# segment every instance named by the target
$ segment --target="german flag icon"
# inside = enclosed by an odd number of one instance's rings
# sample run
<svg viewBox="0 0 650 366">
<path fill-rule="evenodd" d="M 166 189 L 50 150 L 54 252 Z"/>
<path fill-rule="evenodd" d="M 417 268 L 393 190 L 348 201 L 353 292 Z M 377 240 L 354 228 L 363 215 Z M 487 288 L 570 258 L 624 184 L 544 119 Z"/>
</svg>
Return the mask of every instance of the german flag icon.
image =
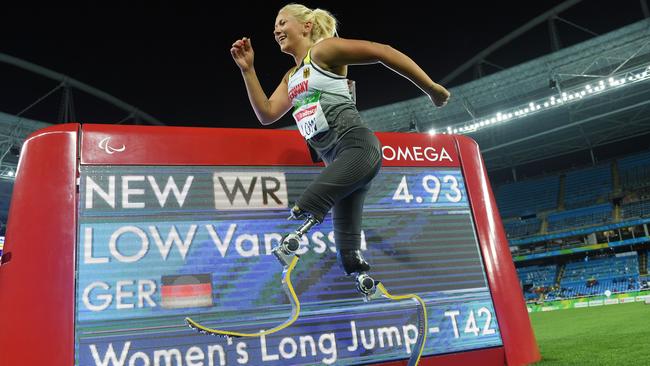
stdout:
<svg viewBox="0 0 650 366">
<path fill-rule="evenodd" d="M 187 275 L 176 275 L 162 276 L 161 281 L 162 285 L 161 290 L 161 307 L 171 309 L 201 307 L 210 307 L 213 305 L 212 296 L 212 274 L 189 274 Z"/>
</svg>

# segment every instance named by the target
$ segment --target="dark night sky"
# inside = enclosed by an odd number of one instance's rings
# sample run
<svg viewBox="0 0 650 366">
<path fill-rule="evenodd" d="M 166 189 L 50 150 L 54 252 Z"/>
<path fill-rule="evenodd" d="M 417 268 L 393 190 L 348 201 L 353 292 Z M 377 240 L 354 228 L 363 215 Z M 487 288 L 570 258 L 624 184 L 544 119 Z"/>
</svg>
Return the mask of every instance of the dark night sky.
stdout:
<svg viewBox="0 0 650 366">
<path fill-rule="evenodd" d="M 232 41 L 243 36 L 251 37 L 255 51 L 256 70 L 266 92 L 270 95 L 293 60 L 280 52 L 271 34 L 277 10 L 287 2 L 271 1 L 237 1 L 230 5 L 208 6 L 208 2 L 107 2 L 91 1 L 78 5 L 13 5 L 4 8 L 0 36 L 0 51 L 64 74 L 104 91 L 152 115 L 170 125 L 226 127 L 255 127 L 259 125 L 249 105 L 239 71 L 228 52 Z M 427 71 L 434 80 L 439 80 L 491 44 L 563 0 L 521 1 L 516 6 L 503 2 L 452 1 L 445 4 L 446 10 L 436 9 L 441 3 L 423 2 L 399 2 L 377 1 L 305 1 L 306 6 L 327 8 L 339 18 L 341 37 L 366 39 L 389 44 L 409 55 Z M 380 65 L 350 67 L 349 77 L 357 81 L 358 106 L 361 110 L 423 95 L 410 82 Z M 605 33 L 643 18 L 639 0 L 606 1 L 602 0 L 585 0 L 559 16 L 599 34 Z M 0 111 L 15 114 L 54 88 L 57 83 L 0 63 Z M 543 24 L 511 45 L 488 58 L 490 62 L 506 68 L 550 52 L 550 43 Z M 105 123 L 117 122 L 124 117 L 124 113 L 75 91 L 74 96 L 77 121 Z M 55 94 L 26 113 L 27 117 L 55 122 L 59 114 L 60 94 Z M 557 25 L 564 46 L 590 38 L 588 34 L 561 22 Z M 276 126 L 285 126 L 292 122 L 288 114 Z M 471 73 L 447 86 L 468 81 Z"/>
</svg>

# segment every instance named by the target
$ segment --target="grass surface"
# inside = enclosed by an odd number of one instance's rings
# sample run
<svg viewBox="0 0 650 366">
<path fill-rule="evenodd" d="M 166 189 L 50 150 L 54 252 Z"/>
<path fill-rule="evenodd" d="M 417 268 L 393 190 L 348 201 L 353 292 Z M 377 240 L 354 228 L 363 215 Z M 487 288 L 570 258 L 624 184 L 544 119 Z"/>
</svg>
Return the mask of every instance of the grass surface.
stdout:
<svg viewBox="0 0 650 366">
<path fill-rule="evenodd" d="M 602 306 L 596 307 L 533 313 L 530 316 L 542 358 L 535 366 L 568 365 L 650 365 L 650 306 L 643 303 L 626 304 Z"/>
</svg>

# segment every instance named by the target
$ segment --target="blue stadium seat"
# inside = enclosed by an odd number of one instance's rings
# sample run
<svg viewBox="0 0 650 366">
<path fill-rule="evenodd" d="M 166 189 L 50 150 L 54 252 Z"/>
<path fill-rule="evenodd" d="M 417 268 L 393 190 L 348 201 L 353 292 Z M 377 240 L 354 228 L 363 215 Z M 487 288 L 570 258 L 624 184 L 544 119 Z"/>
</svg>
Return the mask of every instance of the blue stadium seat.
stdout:
<svg viewBox="0 0 650 366">
<path fill-rule="evenodd" d="M 496 189 L 496 198 L 500 213 L 505 218 L 523 216 L 537 213 L 543 211 L 555 209 L 557 205 L 559 189 L 559 176 L 550 176 L 541 178 L 502 185 Z"/>
</svg>

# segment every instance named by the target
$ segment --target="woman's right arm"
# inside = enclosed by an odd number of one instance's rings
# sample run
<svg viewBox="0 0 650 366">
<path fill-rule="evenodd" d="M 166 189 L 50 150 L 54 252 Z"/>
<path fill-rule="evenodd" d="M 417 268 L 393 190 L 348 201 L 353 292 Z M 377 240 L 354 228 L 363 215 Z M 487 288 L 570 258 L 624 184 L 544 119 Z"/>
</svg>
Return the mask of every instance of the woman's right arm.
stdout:
<svg viewBox="0 0 650 366">
<path fill-rule="evenodd" d="M 231 54 L 236 64 L 240 67 L 247 91 L 250 103 L 259 121 L 264 125 L 270 124 L 281 118 L 291 107 L 287 89 L 287 75 L 284 77 L 269 99 L 262 88 L 254 68 L 254 54 L 250 40 L 247 37 L 234 42 L 231 49 Z"/>
</svg>

